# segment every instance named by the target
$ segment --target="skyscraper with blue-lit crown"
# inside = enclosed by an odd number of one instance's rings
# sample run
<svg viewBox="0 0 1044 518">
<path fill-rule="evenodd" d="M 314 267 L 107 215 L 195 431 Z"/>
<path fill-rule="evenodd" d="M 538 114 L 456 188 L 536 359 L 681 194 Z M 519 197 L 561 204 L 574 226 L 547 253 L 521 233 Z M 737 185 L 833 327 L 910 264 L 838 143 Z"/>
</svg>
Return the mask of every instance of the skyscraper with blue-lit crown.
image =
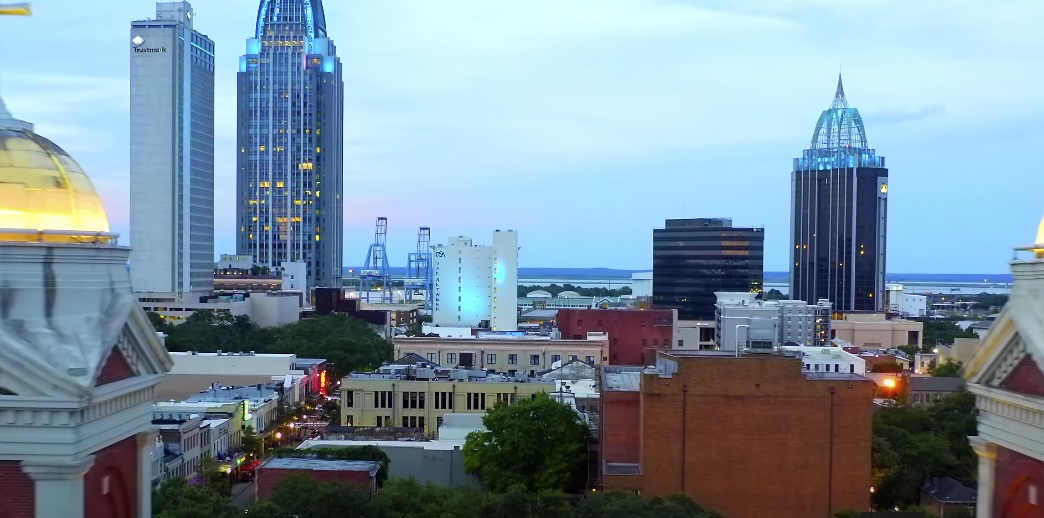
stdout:
<svg viewBox="0 0 1044 518">
<path fill-rule="evenodd" d="M 833 102 L 819 117 L 810 145 L 793 163 L 792 177 L 790 298 L 814 304 L 820 299 L 830 300 L 837 311 L 884 311 L 888 175 L 884 157 L 868 146 L 863 122 L 858 110 L 848 106 L 840 75 Z"/>
<path fill-rule="evenodd" d="M 238 78 L 237 201 L 237 254 L 252 256 L 259 265 L 277 268 L 283 262 L 305 262 L 308 266 L 308 286 L 340 287 L 342 274 L 343 198 L 343 92 L 342 69 L 333 41 L 329 39 L 321 0 L 261 0 L 254 36 L 247 40 L 247 53 L 240 58 Z"/>
</svg>

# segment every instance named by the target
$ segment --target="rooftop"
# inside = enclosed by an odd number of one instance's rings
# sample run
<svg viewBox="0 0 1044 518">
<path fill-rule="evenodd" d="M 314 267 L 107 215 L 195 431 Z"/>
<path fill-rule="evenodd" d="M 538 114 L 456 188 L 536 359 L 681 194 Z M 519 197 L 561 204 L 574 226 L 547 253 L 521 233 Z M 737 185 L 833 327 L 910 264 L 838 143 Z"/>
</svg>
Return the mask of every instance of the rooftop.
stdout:
<svg viewBox="0 0 1044 518">
<path fill-rule="evenodd" d="M 326 471 L 342 471 L 369 472 L 372 477 L 379 471 L 380 463 L 371 461 L 321 459 L 310 457 L 275 457 L 264 463 L 260 468 L 265 469 L 280 469 Z"/>
<path fill-rule="evenodd" d="M 955 377 L 912 376 L 911 376 L 908 380 L 909 391 L 928 392 L 955 392 L 961 389 L 965 386 L 965 382 L 963 378 Z"/>
<path fill-rule="evenodd" d="M 930 495 L 938 501 L 946 503 L 956 503 L 975 504 L 977 495 L 977 490 L 969 488 L 949 477 L 941 477 L 934 479 L 930 482 L 922 487 L 922 490 Z"/>
<path fill-rule="evenodd" d="M 636 392 L 640 391 L 640 383 L 641 377 L 644 367 L 606 366 L 603 369 L 603 391 L 617 391 Z"/>
<path fill-rule="evenodd" d="M 478 337 L 472 336 L 447 338 L 441 337 L 411 337 L 399 336 L 394 338 L 394 343 L 411 344 L 423 344 L 427 343 L 436 344 L 442 343 L 449 345 L 462 341 L 510 343 L 552 342 L 557 345 L 599 345 L 599 343 L 608 339 L 608 335 L 604 333 L 588 333 L 589 339 L 553 339 L 547 336 L 529 335 L 494 335 L 488 334 Z"/>
</svg>

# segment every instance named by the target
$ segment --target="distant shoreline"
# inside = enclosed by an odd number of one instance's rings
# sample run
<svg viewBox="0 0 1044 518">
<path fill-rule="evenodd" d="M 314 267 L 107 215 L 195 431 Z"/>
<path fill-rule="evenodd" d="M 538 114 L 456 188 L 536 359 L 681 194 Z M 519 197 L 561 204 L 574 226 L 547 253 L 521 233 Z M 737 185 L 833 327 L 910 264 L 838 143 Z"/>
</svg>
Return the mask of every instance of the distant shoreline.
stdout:
<svg viewBox="0 0 1044 518">
<path fill-rule="evenodd" d="M 594 279 L 630 279 L 633 273 L 648 272 L 652 270 L 632 270 L 601 268 L 534 268 L 520 267 L 518 274 L 520 283 L 528 279 L 573 279 L 577 280 Z M 943 274 L 921 273 L 888 273 L 887 282 L 928 282 L 951 283 L 1012 283 L 1012 274 Z M 784 282 L 788 280 L 789 272 L 775 272 L 765 271 L 764 277 L 765 282 Z M 391 276 L 396 277 L 406 276 L 406 267 L 391 267 Z M 345 267 L 345 273 L 352 270 L 357 272 L 362 267 Z"/>
</svg>

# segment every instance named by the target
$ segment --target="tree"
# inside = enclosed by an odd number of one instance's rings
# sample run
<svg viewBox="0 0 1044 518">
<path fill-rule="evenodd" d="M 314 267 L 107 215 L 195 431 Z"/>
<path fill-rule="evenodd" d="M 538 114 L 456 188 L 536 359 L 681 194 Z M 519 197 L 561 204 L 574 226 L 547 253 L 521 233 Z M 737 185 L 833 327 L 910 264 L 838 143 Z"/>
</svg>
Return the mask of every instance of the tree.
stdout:
<svg viewBox="0 0 1044 518">
<path fill-rule="evenodd" d="M 245 430 L 244 428 L 241 444 L 244 452 L 255 457 L 260 456 L 263 450 L 263 439 L 257 437 L 253 428 L 251 425 L 246 425 Z"/>
<path fill-rule="evenodd" d="M 770 289 L 764 296 L 764 300 L 785 300 L 789 297 L 787 295 L 776 289 Z"/>
<path fill-rule="evenodd" d="M 228 497 L 231 493 L 231 484 L 227 475 L 220 472 L 218 468 L 217 461 L 212 457 L 208 455 L 201 456 L 199 473 L 206 487 L 220 495 Z"/>
<path fill-rule="evenodd" d="M 327 401 L 323 403 L 321 410 L 321 419 L 329 424 L 336 426 L 340 426 L 341 422 L 341 409 L 339 401 L 333 400 L 335 401 Z"/>
<path fill-rule="evenodd" d="M 663 498 L 658 497 L 646 498 L 631 493 L 610 491 L 601 493 L 593 493 L 588 495 L 577 505 L 576 518 L 721 518 L 720 514 L 707 510 L 686 496 L 681 494 L 673 495 Z"/>
<path fill-rule="evenodd" d="M 854 510 L 850 509 L 844 509 L 834 514 L 834 518 L 860 518 L 860 513 Z"/>
<path fill-rule="evenodd" d="M 875 363 L 871 367 L 871 373 L 902 373 L 903 369 L 901 365 L 894 361 L 884 361 Z"/>
<path fill-rule="evenodd" d="M 241 511 L 229 503 L 228 499 L 206 487 L 190 486 L 184 478 L 172 478 L 163 482 L 153 492 L 153 516 L 157 518 L 231 518 L 241 515 Z"/>
<path fill-rule="evenodd" d="M 365 517 L 370 494 L 353 485 L 337 481 L 318 482 L 302 474 L 291 474 L 279 480 L 275 487 L 270 500 L 273 505 L 266 512 L 272 513 L 279 509 L 291 516 L 298 518 L 342 518 Z"/>
<path fill-rule="evenodd" d="M 901 345 L 897 347 L 898 350 L 906 354 L 911 359 L 918 353 L 922 352 L 921 346 L 914 344 L 910 344 L 906 345 Z"/>
<path fill-rule="evenodd" d="M 963 362 L 959 361 L 953 361 L 951 360 L 936 366 L 932 371 L 932 377 L 962 377 Z"/>
<path fill-rule="evenodd" d="M 584 470 L 587 454 L 588 428 L 570 406 L 556 401 L 546 394 L 540 394 L 531 399 L 524 398 L 513 404 L 501 402 L 493 406 L 482 419 L 487 430 L 471 432 L 468 436 L 464 447 L 465 469 L 470 473 L 477 474 L 485 487 L 491 491 L 502 492 L 515 485 L 522 485 L 530 491 L 549 490 L 566 490 L 570 483 Z"/>
<path fill-rule="evenodd" d="M 955 338 L 976 338 L 978 335 L 971 331 L 963 329 L 956 323 L 951 321 L 923 317 L 915 319 L 923 324 L 924 342 L 926 350 L 931 350 L 938 343 L 949 345 L 954 343 Z"/>
</svg>

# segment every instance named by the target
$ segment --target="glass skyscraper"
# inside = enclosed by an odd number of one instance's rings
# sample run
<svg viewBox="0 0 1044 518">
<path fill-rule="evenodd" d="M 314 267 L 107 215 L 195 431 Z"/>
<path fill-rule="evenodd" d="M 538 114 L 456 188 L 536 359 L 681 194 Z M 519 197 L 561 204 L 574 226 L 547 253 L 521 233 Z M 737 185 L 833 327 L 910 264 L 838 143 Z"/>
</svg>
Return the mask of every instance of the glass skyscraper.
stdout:
<svg viewBox="0 0 1044 518">
<path fill-rule="evenodd" d="M 274 268 L 286 261 L 307 263 L 308 287 L 340 287 L 342 275 L 343 193 L 343 93 L 342 70 L 333 41 L 329 39 L 321 0 L 262 0 L 258 11 L 255 36 L 247 40 L 247 53 L 240 58 L 238 78 L 237 254 L 252 256 L 257 263 Z"/>
<path fill-rule="evenodd" d="M 716 292 L 744 292 L 761 293 L 763 288 L 764 228 L 733 227 L 731 219 L 723 218 L 666 219 L 665 228 L 653 230 L 653 306 L 658 309 L 677 309 L 679 320 L 713 321 L 715 317 Z"/>
<path fill-rule="evenodd" d="M 156 19 L 133 21 L 127 43 L 130 56 L 130 171 L 131 274 L 133 289 L 138 292 L 162 294 L 186 300 L 212 292 L 214 263 L 214 97 L 215 51 L 213 40 L 193 29 L 193 10 L 188 2 L 162 2 L 156 4 Z"/>
<path fill-rule="evenodd" d="M 883 311 L 885 302 L 885 267 L 888 179 L 885 158 L 868 146 L 863 122 L 857 109 L 848 106 L 840 76 L 833 102 L 820 116 L 809 148 L 793 161 L 792 180 L 790 298 L 814 304 L 820 299 L 829 299 L 836 311 Z"/>
</svg>

